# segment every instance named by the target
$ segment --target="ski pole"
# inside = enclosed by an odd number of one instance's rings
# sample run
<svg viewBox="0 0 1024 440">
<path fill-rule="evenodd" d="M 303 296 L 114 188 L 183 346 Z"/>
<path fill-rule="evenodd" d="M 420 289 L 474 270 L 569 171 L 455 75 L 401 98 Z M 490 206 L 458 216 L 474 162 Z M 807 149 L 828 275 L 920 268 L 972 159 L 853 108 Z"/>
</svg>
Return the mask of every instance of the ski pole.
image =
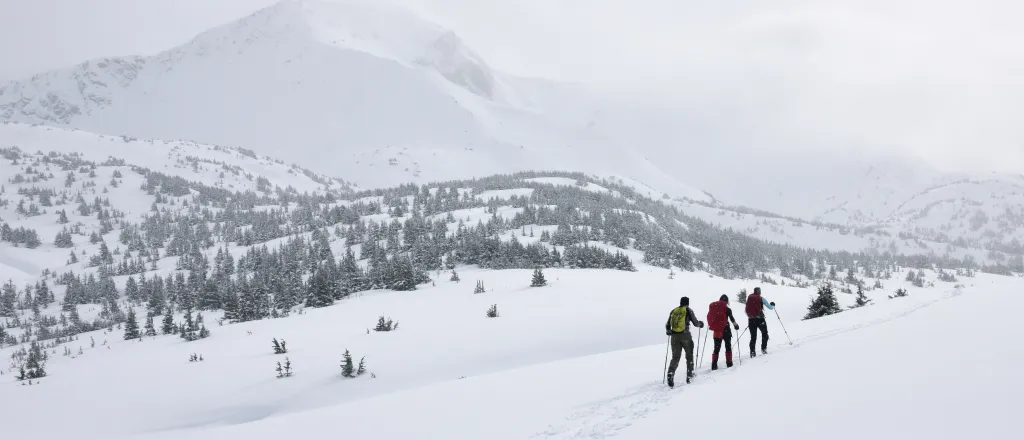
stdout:
<svg viewBox="0 0 1024 440">
<path fill-rule="evenodd" d="M 695 346 L 696 344 L 695 351 L 693 357 L 693 363 L 696 364 L 698 363 L 700 355 L 700 335 L 702 330 L 698 327 L 698 336 L 695 341 Z"/>
<path fill-rule="evenodd" d="M 669 352 L 670 348 L 671 336 L 667 336 L 665 359 L 663 375 L 663 384 L 664 384 L 667 378 L 667 369 Z"/>
<path fill-rule="evenodd" d="M 785 328 L 777 311 L 778 310 L 774 310 L 781 325 L 789 341 L 789 345 L 793 345 L 793 343 L 789 335 L 788 336 L 788 332 Z"/>
<path fill-rule="evenodd" d="M 710 333 L 710 330 L 706 331 L 704 331 L 704 337 L 703 342 L 701 345 L 701 349 L 700 362 L 698 366 L 698 367 L 702 367 L 702 362 L 704 357 L 704 353 L 706 350 L 706 345 L 707 345 L 706 341 L 708 333 Z"/>
<path fill-rule="evenodd" d="M 744 328 L 740 335 L 737 338 L 736 342 L 737 362 L 738 360 L 738 363 L 742 356 L 741 353 L 742 353 L 741 346 L 741 342 L 740 342 L 742 337 L 745 333 L 747 329 L 745 328 Z"/>
</svg>

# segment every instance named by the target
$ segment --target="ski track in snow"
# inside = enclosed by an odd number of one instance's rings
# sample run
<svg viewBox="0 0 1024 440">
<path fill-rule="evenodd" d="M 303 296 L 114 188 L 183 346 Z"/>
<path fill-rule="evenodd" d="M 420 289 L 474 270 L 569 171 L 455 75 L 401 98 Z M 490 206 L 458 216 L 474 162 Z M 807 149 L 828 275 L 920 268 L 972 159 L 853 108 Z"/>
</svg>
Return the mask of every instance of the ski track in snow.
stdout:
<svg viewBox="0 0 1024 440">
<path fill-rule="evenodd" d="M 638 420 L 662 407 L 670 398 L 670 389 L 659 383 L 636 387 L 624 394 L 607 400 L 600 401 L 568 416 L 564 424 L 550 427 L 545 431 L 532 435 L 532 439 L 599 439 L 612 437 Z"/>
<path fill-rule="evenodd" d="M 703 340 L 700 346 L 695 347 L 694 362 L 698 364 L 695 377 L 690 384 L 678 383 L 676 389 L 670 389 L 662 383 L 650 384 L 632 388 L 623 394 L 609 399 L 598 401 L 565 417 L 565 422 L 551 426 L 541 432 L 532 435 L 530 439 L 599 439 L 612 438 L 638 421 L 666 406 L 672 398 L 672 393 L 696 386 L 703 386 L 714 383 L 718 375 L 735 373 L 744 361 L 742 354 L 741 336 L 737 341 L 737 360 L 735 368 L 725 368 L 715 371 L 703 367 L 699 361 L 700 350 L 706 348 Z M 810 343 L 899 319 L 939 302 L 957 297 L 963 293 L 960 289 L 954 289 L 937 298 L 917 304 L 895 314 L 854 325 L 815 334 L 795 340 L 790 347 L 781 346 L 774 351 L 785 351 Z M 753 359 L 747 357 L 746 361 L 761 361 L 765 358 Z M 694 340 L 703 339 L 704 335 L 697 335 Z M 681 362 L 680 369 L 685 371 L 685 363 Z M 769 335 L 774 339 L 778 336 Z"/>
</svg>

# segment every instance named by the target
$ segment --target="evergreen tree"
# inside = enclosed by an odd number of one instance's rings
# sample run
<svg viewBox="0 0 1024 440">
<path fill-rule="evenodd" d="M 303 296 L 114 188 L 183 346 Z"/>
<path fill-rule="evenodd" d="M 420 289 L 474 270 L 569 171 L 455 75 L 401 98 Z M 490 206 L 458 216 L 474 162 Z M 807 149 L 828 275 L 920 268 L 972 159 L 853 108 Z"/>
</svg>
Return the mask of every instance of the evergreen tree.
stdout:
<svg viewBox="0 0 1024 440">
<path fill-rule="evenodd" d="M 540 268 L 536 268 L 534 271 L 531 283 L 531 287 L 539 287 L 546 286 L 547 282 Z"/>
<path fill-rule="evenodd" d="M 184 321 L 179 328 L 179 336 L 187 341 L 193 341 L 198 339 L 198 328 L 195 321 L 194 321 L 191 308 L 186 308 L 183 318 Z"/>
<path fill-rule="evenodd" d="M 129 277 L 126 282 L 125 287 L 125 295 L 130 301 L 137 302 L 141 302 L 142 298 L 141 292 L 136 281 L 134 277 Z"/>
<path fill-rule="evenodd" d="M 342 376 L 346 378 L 350 378 L 354 377 L 355 370 L 355 366 L 353 364 L 353 360 L 349 350 L 346 349 L 343 355 L 343 360 L 341 365 L 342 371 Z"/>
<path fill-rule="evenodd" d="M 145 336 L 149 336 L 152 337 L 157 335 L 156 331 L 154 326 L 153 315 L 147 314 L 145 326 Z"/>
<path fill-rule="evenodd" d="M 129 307 L 129 309 L 125 325 L 124 340 L 139 339 L 141 335 L 140 334 L 137 318 L 133 307 Z"/>
<path fill-rule="evenodd" d="M 168 308 L 164 316 L 162 323 L 161 333 L 164 335 L 172 334 L 175 330 L 174 320 L 170 308 Z"/>
<path fill-rule="evenodd" d="M 318 268 L 314 270 L 309 280 L 308 295 L 306 299 L 306 305 L 309 307 L 326 307 L 334 304 L 334 296 L 331 290 L 330 281 L 325 269 Z"/>
<path fill-rule="evenodd" d="M 499 316 L 498 310 L 497 309 L 496 304 L 494 304 L 487 310 L 486 315 L 487 317 L 491 318 L 495 318 Z"/>
<path fill-rule="evenodd" d="M 82 324 L 77 305 L 71 304 L 70 309 L 69 321 L 74 329 L 80 329 Z"/>
<path fill-rule="evenodd" d="M 857 293 L 856 302 L 855 300 L 855 305 L 851 306 L 851 308 L 857 308 L 862 307 L 870 303 L 872 300 L 868 299 L 864 293 L 862 286 L 858 286 Z"/>
<path fill-rule="evenodd" d="M 365 357 L 366 356 L 362 357 L 358 365 L 356 372 L 356 376 L 359 376 L 365 373 L 366 370 L 365 365 Z"/>
<path fill-rule="evenodd" d="M 737 295 L 737 302 L 741 304 L 746 304 L 748 295 L 748 293 L 746 289 L 741 289 L 741 290 Z"/>
<path fill-rule="evenodd" d="M 0 294 L 0 317 L 11 317 L 15 316 L 17 297 L 17 290 L 12 280 L 8 280 L 4 285 Z"/>
<path fill-rule="evenodd" d="M 24 370 L 21 375 L 23 378 L 34 379 L 45 377 L 47 374 L 44 368 L 47 357 L 46 353 L 38 342 L 39 341 L 32 341 L 30 347 L 27 360 L 24 367 Z"/>
<path fill-rule="evenodd" d="M 808 307 L 808 311 L 804 318 L 806 320 L 843 312 L 834 294 L 831 284 L 826 284 L 818 288 L 818 295 Z"/>
<path fill-rule="evenodd" d="M 484 293 L 486 292 L 483 281 L 479 279 L 476 283 L 476 285 L 474 290 L 474 294 L 479 294 Z"/>
<path fill-rule="evenodd" d="M 452 273 L 452 275 L 450 279 L 450 281 L 456 282 L 460 282 L 460 279 L 456 271 L 453 268 Z"/>
<path fill-rule="evenodd" d="M 279 342 L 275 337 L 272 341 L 272 347 L 275 354 L 283 354 L 287 353 L 286 342 L 283 340 Z"/>
<path fill-rule="evenodd" d="M 70 248 L 74 246 L 73 239 L 69 231 L 63 230 L 57 234 L 54 241 L 54 245 L 59 248 Z"/>
<path fill-rule="evenodd" d="M 55 301 L 55 299 L 52 292 L 49 288 L 47 283 L 45 279 L 37 283 L 37 289 L 36 298 L 37 304 L 41 307 L 46 307 L 51 303 Z"/>
<path fill-rule="evenodd" d="M 102 264 L 113 264 L 113 258 L 105 242 L 101 242 L 99 253 L 100 261 L 101 259 Z"/>
<path fill-rule="evenodd" d="M 390 331 L 397 330 L 398 324 L 390 318 L 385 319 L 383 315 L 379 317 L 378 322 L 374 330 L 380 332 L 386 332 Z"/>
</svg>

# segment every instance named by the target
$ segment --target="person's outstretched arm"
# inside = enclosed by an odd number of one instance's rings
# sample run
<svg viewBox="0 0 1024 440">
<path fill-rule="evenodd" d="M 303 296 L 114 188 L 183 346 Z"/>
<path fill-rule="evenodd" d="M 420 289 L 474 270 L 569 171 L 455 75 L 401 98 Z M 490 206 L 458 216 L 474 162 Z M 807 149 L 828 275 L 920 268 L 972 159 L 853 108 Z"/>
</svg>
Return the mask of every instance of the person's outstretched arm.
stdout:
<svg viewBox="0 0 1024 440">
<path fill-rule="evenodd" d="M 763 297 L 762 298 L 762 304 L 770 310 L 774 310 L 774 303 L 769 301 Z"/>
<path fill-rule="evenodd" d="M 695 326 L 699 328 L 703 328 L 704 324 L 696 318 L 696 312 L 692 309 L 688 309 L 687 318 L 688 321 Z"/>
</svg>

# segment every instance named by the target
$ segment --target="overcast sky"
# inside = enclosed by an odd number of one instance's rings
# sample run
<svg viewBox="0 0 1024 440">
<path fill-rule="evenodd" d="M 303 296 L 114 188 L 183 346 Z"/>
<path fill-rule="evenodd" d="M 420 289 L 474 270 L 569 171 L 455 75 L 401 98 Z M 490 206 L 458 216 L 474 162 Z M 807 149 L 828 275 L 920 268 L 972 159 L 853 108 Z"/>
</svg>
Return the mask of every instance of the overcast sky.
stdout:
<svg viewBox="0 0 1024 440">
<path fill-rule="evenodd" d="M 724 128 L 732 122 L 763 148 L 804 148 L 902 152 L 926 158 L 934 165 L 947 169 L 1024 171 L 1024 55 L 1024 3 L 1006 0 L 846 0 L 629 0 L 375 0 L 402 2 L 456 31 L 495 68 L 517 74 L 587 82 L 614 91 L 644 91 L 692 113 L 701 110 L 694 104 L 711 105 Z M 186 41 L 208 28 L 243 16 L 275 0 L 0 0 L 0 79 L 12 79 L 106 55 L 154 53 Z"/>
</svg>

